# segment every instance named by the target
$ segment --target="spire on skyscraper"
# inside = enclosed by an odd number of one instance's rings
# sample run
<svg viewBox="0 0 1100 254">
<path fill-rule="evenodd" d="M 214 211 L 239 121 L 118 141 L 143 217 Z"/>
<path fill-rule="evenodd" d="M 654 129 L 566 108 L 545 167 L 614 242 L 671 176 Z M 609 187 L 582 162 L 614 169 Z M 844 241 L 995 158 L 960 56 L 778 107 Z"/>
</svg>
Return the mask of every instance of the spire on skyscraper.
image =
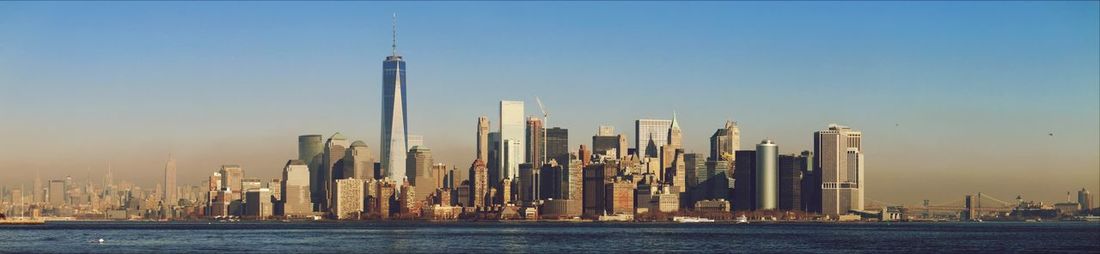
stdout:
<svg viewBox="0 0 1100 254">
<path fill-rule="evenodd" d="M 397 40 L 396 23 L 396 13 L 393 14 L 392 23 L 392 54 L 393 56 L 397 56 L 396 49 Z"/>
</svg>

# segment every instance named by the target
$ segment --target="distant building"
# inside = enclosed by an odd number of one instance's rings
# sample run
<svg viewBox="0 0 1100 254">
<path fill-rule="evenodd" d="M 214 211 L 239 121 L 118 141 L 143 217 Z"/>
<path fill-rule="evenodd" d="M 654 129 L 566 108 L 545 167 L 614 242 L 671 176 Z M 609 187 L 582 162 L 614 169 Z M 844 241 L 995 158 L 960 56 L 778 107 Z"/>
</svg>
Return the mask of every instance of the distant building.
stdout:
<svg viewBox="0 0 1100 254">
<path fill-rule="evenodd" d="M 659 148 L 667 144 L 669 131 L 673 120 L 643 119 L 635 120 L 635 142 L 637 153 L 641 157 L 659 158 Z"/>
<path fill-rule="evenodd" d="M 756 174 L 756 151 L 752 150 L 735 151 L 735 157 L 738 158 L 735 162 L 733 176 L 734 181 L 732 205 L 734 210 L 752 210 L 756 208 L 756 197 L 757 197 L 755 184 Z"/>
<path fill-rule="evenodd" d="M 488 206 L 489 201 L 488 196 L 490 192 L 488 191 L 489 187 L 488 170 L 484 162 L 477 158 L 472 164 L 470 168 L 470 193 L 471 203 L 473 207 L 481 207 Z"/>
<path fill-rule="evenodd" d="M 504 178 L 502 172 L 502 158 L 503 148 L 501 147 L 502 143 L 501 137 L 499 132 L 491 132 L 488 134 L 489 146 L 489 155 L 488 153 L 489 160 L 484 162 L 488 169 L 488 178 L 490 187 L 499 189 L 500 181 Z"/>
<path fill-rule="evenodd" d="M 861 132 L 843 126 L 832 124 L 825 130 L 817 131 L 814 136 L 815 172 L 820 172 L 822 179 L 822 196 L 821 200 L 822 206 L 821 212 L 827 215 L 834 215 L 845 214 L 851 210 L 863 210 L 864 203 L 863 184 L 864 180 L 863 155 L 861 148 Z"/>
<path fill-rule="evenodd" d="M 298 143 L 298 160 L 305 164 L 309 169 L 309 184 L 304 186 L 310 187 L 309 193 L 311 193 L 311 203 L 321 203 L 324 199 L 324 194 L 322 181 L 324 180 L 322 177 L 321 166 L 323 159 L 324 145 L 322 141 L 323 137 L 320 135 L 300 135 Z"/>
<path fill-rule="evenodd" d="M 525 142 L 524 103 L 523 101 L 512 101 L 502 100 L 500 103 L 500 122 L 499 122 L 501 157 L 501 178 L 509 178 L 514 179 L 518 178 L 519 164 L 527 162 L 525 151 Z"/>
<path fill-rule="evenodd" d="M 162 203 L 167 206 L 171 207 L 176 205 L 179 200 L 177 187 L 176 186 L 176 163 L 173 157 L 169 154 L 169 158 L 166 164 L 164 172 L 164 181 L 163 185 L 164 187 L 162 191 L 163 195 Z"/>
<path fill-rule="evenodd" d="M 1093 208 L 1094 206 L 1092 202 L 1092 196 L 1089 192 L 1089 191 L 1084 188 L 1080 189 L 1077 194 L 1078 198 L 1078 204 L 1080 204 L 1081 209 L 1084 210 L 1088 210 Z"/>
<path fill-rule="evenodd" d="M 544 124 L 541 119 L 532 116 L 527 118 L 525 133 L 525 155 L 526 159 L 525 163 L 530 163 L 533 165 L 542 165 L 544 162 L 543 158 L 545 141 Z"/>
<path fill-rule="evenodd" d="M 351 144 L 350 148 L 346 150 L 343 160 L 344 164 L 343 172 L 339 174 L 339 178 L 370 179 L 375 179 L 378 177 L 375 173 L 373 169 L 375 161 L 372 155 L 372 151 L 368 147 L 364 141 L 356 141 Z"/>
<path fill-rule="evenodd" d="M 777 208 L 778 204 L 778 177 L 777 166 L 778 146 L 772 141 L 766 139 L 757 145 L 755 166 L 756 170 L 754 176 L 755 180 L 754 184 L 755 190 L 755 210 L 773 210 Z"/>
<path fill-rule="evenodd" d="M 562 184 L 561 189 L 562 193 L 559 197 L 563 199 L 576 200 L 579 207 L 584 196 L 583 190 L 584 180 L 583 168 L 579 160 L 569 160 L 567 166 L 562 164 L 562 168 L 567 172 L 561 172 L 562 180 Z"/>
<path fill-rule="evenodd" d="M 611 215 L 620 214 L 634 214 L 634 189 L 635 185 L 633 181 L 621 178 L 616 178 L 605 185 L 605 202 L 606 206 L 605 209 L 606 213 Z"/>
<path fill-rule="evenodd" d="M 246 193 L 244 217 L 259 219 L 265 219 L 271 217 L 273 214 L 273 206 L 271 200 L 271 191 L 266 188 L 249 189 Z"/>
<path fill-rule="evenodd" d="M 778 194 L 778 209 L 783 210 L 803 210 L 803 202 L 802 197 L 804 180 L 803 176 L 807 169 L 808 164 L 807 157 L 796 154 L 779 155 L 777 162 L 777 169 L 779 177 Z"/>
<path fill-rule="evenodd" d="M 396 51 L 396 43 L 394 43 L 392 54 L 383 60 L 381 121 L 380 148 L 380 165 L 384 176 L 399 182 L 407 175 L 405 171 L 406 153 L 410 147 L 409 145 L 406 90 L 407 86 L 406 71 L 406 63 Z"/>
<path fill-rule="evenodd" d="M 222 187 L 230 191 L 230 196 L 226 198 L 229 200 L 240 200 L 242 197 L 242 180 L 244 177 L 244 171 L 239 165 L 222 165 L 220 171 Z"/>
<path fill-rule="evenodd" d="M 312 215 L 312 208 L 310 188 L 310 174 L 309 169 L 305 162 L 298 160 L 291 160 L 284 166 L 281 187 L 282 188 L 280 200 L 282 204 L 282 215 L 293 217 L 304 216 Z"/>
<path fill-rule="evenodd" d="M 364 181 L 359 179 L 339 179 L 334 181 L 335 188 L 332 212 L 333 216 L 337 219 L 357 219 L 364 210 L 363 205 L 365 200 L 363 186 Z"/>
<path fill-rule="evenodd" d="M 532 202 L 539 199 L 540 188 L 539 184 L 541 180 L 540 177 L 541 170 L 528 163 L 520 164 L 520 174 L 518 180 L 518 192 L 519 200 L 523 202 Z"/>
<path fill-rule="evenodd" d="M 736 122 L 731 121 L 727 121 L 724 127 L 717 130 L 710 138 L 710 160 L 726 160 L 732 162 L 736 160 L 736 151 L 740 149 L 740 132 Z"/>
<path fill-rule="evenodd" d="M 351 145 L 345 136 L 338 132 L 330 137 L 325 143 L 322 167 L 322 180 L 321 184 L 323 185 L 322 191 L 326 193 L 326 197 L 323 203 L 322 211 L 327 211 L 333 205 L 330 199 L 334 191 L 334 187 L 331 186 L 338 175 L 335 174 L 337 170 L 342 172 L 344 168 L 344 163 L 343 159 L 346 149 Z"/>
<path fill-rule="evenodd" d="M 730 204 L 727 200 L 723 199 L 714 199 L 710 200 L 704 200 L 696 201 L 694 205 L 694 210 L 701 212 L 730 212 Z"/>
<path fill-rule="evenodd" d="M 487 116 L 479 116 L 478 119 L 476 135 L 476 158 L 486 163 L 489 159 L 489 142 L 490 122 Z"/>
<path fill-rule="evenodd" d="M 609 164 L 592 164 L 583 168 L 583 214 L 587 216 L 598 216 L 603 214 L 607 207 L 606 201 L 607 199 L 606 187 L 611 181 L 615 175 L 616 168 Z"/>
<path fill-rule="evenodd" d="M 419 194 L 413 196 L 413 201 L 422 201 L 437 188 L 436 181 L 439 176 L 433 175 L 432 169 L 433 161 L 431 150 L 427 147 L 415 146 L 408 151 L 406 162 L 407 178 L 414 187 L 415 191 Z"/>
<path fill-rule="evenodd" d="M 65 180 L 50 180 L 48 186 L 48 191 L 46 195 L 47 196 L 48 204 L 52 207 L 61 207 L 67 204 L 66 201 L 66 192 L 67 188 Z"/>
<path fill-rule="evenodd" d="M 546 129 L 546 160 L 543 164 L 551 160 L 555 160 L 559 164 L 563 165 L 567 164 L 570 158 L 569 154 L 568 129 L 557 127 Z"/>
</svg>

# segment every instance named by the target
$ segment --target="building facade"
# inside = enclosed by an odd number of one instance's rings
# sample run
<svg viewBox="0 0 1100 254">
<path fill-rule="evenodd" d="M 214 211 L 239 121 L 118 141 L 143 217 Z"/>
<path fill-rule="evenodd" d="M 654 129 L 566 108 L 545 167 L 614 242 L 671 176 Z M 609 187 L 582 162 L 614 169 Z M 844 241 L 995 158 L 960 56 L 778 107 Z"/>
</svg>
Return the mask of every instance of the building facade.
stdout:
<svg viewBox="0 0 1100 254">
<path fill-rule="evenodd" d="M 834 216 L 844 214 L 852 210 L 863 210 L 863 157 L 861 147 L 861 132 L 848 127 L 833 124 L 826 129 L 814 133 L 814 171 L 820 173 L 822 178 L 821 197 L 821 213 Z"/>
</svg>

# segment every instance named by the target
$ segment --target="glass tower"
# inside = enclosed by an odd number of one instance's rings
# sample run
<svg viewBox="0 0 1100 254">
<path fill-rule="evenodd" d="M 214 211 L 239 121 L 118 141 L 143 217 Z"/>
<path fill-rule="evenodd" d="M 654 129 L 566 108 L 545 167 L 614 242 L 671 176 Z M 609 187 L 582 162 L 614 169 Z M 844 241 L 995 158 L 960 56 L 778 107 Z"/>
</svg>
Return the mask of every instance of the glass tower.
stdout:
<svg viewBox="0 0 1100 254">
<path fill-rule="evenodd" d="M 387 56 L 383 63 L 382 108 L 381 118 L 380 159 L 381 167 L 385 176 L 400 182 L 406 176 L 405 167 L 406 153 L 408 149 L 406 99 L 406 72 L 405 61 L 396 51 L 396 26 L 394 26 L 394 40 L 392 56 Z"/>
</svg>

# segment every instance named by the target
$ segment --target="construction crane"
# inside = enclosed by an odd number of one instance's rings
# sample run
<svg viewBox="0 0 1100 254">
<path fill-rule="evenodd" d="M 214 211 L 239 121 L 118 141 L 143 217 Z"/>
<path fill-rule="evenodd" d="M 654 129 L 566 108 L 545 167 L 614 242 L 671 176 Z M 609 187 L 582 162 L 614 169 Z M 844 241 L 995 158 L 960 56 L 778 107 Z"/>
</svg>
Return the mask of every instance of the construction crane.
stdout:
<svg viewBox="0 0 1100 254">
<path fill-rule="evenodd" d="M 539 108 L 543 115 L 543 133 L 542 141 L 543 145 L 542 150 L 542 159 L 544 165 L 547 161 L 548 163 L 549 158 L 547 158 L 547 129 L 549 126 L 548 120 L 549 114 L 545 108 L 539 97 L 536 96 L 536 101 L 539 107 Z M 541 167 L 543 165 L 536 165 L 537 167 Z M 561 161 L 557 163 L 562 163 Z"/>
</svg>

